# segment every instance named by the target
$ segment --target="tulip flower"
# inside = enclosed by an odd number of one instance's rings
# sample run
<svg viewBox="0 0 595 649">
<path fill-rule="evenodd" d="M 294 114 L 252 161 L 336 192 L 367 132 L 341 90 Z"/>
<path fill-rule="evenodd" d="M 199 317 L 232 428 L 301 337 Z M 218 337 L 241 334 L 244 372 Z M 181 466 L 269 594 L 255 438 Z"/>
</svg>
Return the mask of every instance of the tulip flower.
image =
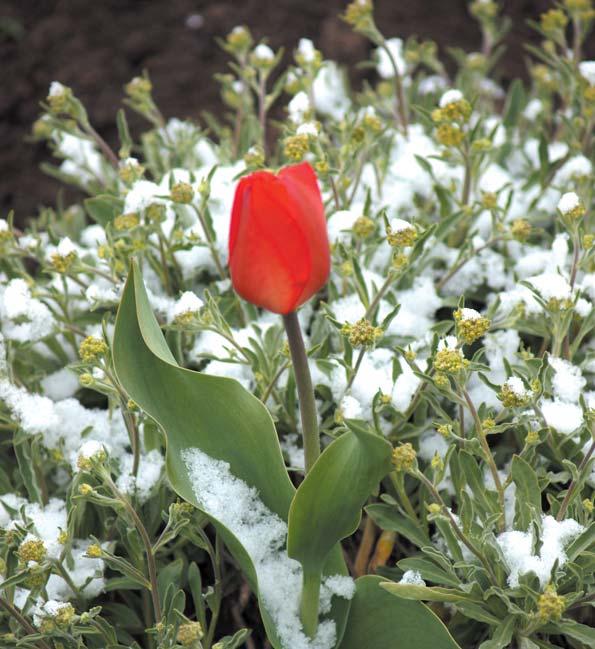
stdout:
<svg viewBox="0 0 595 649">
<path fill-rule="evenodd" d="M 233 286 L 239 295 L 253 304 L 284 315 L 293 312 L 325 285 L 330 271 L 330 253 L 323 205 L 315 174 L 308 162 L 284 168 L 277 174 L 266 171 L 258 171 L 244 177 L 237 186 L 232 213 L 229 242 L 229 266 Z"/>
<path fill-rule="evenodd" d="M 308 162 L 286 167 L 276 174 L 266 171 L 257 171 L 243 178 L 236 189 L 231 219 L 229 243 L 229 264 L 232 283 L 237 293 L 249 302 L 283 315 L 293 366 L 300 405 L 306 474 L 320 456 L 320 442 L 315 397 L 305 348 L 296 309 L 316 293 L 326 283 L 330 270 L 330 253 L 324 209 L 315 173 Z M 308 581 L 305 574 L 301 602 L 301 618 L 306 633 L 311 637 L 316 636 L 320 580 Z"/>
</svg>

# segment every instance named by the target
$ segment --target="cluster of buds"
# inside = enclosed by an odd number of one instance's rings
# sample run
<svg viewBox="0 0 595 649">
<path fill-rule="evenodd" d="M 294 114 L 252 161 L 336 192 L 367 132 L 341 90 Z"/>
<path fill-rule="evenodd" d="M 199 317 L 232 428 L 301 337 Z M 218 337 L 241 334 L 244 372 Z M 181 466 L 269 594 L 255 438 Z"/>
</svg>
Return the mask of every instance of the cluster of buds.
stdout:
<svg viewBox="0 0 595 649">
<path fill-rule="evenodd" d="M 346 323 L 341 330 L 342 334 L 347 337 L 352 347 L 357 348 L 373 347 L 383 334 L 382 327 L 374 326 L 368 319 L 362 318 L 354 324 Z"/>
<path fill-rule="evenodd" d="M 189 622 L 181 625 L 178 629 L 176 640 L 184 647 L 191 647 L 197 643 L 204 636 L 201 624 L 198 622 Z"/>
<path fill-rule="evenodd" d="M 457 327 L 457 331 L 458 335 L 465 343 L 470 344 L 485 334 L 488 330 L 490 326 L 490 320 L 482 315 L 474 309 L 466 308 L 461 308 L 454 311 L 454 317 Z"/>
<path fill-rule="evenodd" d="M 354 222 L 352 226 L 352 230 L 355 236 L 361 239 L 365 239 L 371 236 L 375 232 L 376 228 L 376 224 L 373 219 L 365 215 L 360 215 Z"/>
<path fill-rule="evenodd" d="M 186 326 L 191 324 L 197 320 L 204 303 L 197 295 L 190 291 L 186 291 L 181 296 L 176 303 L 173 310 L 174 323 L 178 325 Z"/>
<path fill-rule="evenodd" d="M 84 363 L 93 363 L 99 358 L 107 353 L 108 347 L 104 340 L 93 336 L 87 336 L 81 343 L 79 347 L 79 354 Z"/>
<path fill-rule="evenodd" d="M 552 584 L 548 584 L 538 599 L 537 608 L 537 615 L 541 621 L 545 623 L 551 621 L 559 620 L 561 617 L 566 607 L 565 600 L 563 596 L 558 595 L 555 588 Z"/>
<path fill-rule="evenodd" d="M 244 155 L 244 161 L 249 168 L 258 168 L 264 166 L 265 158 L 264 152 L 261 146 L 253 145 L 248 150 Z"/>
<path fill-rule="evenodd" d="M 142 178 L 144 174 L 145 169 L 136 158 L 127 158 L 120 161 L 118 171 L 119 177 L 126 185 L 130 185 Z"/>
<path fill-rule="evenodd" d="M 95 465 L 96 466 L 106 461 L 107 455 L 104 445 L 101 443 L 93 440 L 89 440 L 83 444 L 79 450 L 77 460 L 77 466 L 80 471 L 91 471 Z"/>
<path fill-rule="evenodd" d="M 504 407 L 509 408 L 525 407 L 531 400 L 533 396 L 533 391 L 525 387 L 522 381 L 519 377 L 510 377 L 501 387 L 498 396 Z"/>
<path fill-rule="evenodd" d="M 586 214 L 586 210 L 579 196 L 574 192 L 567 192 L 561 196 L 558 202 L 557 207 L 562 216 L 572 221 L 576 221 Z"/>
<path fill-rule="evenodd" d="M 9 241 L 14 237 L 8 223 L 5 219 L 0 219 L 0 245 Z"/>
<path fill-rule="evenodd" d="M 524 219 L 515 219 L 511 224 L 510 229 L 510 233 L 513 239 L 522 243 L 527 241 L 530 236 L 532 232 L 532 225 L 528 220 Z"/>
<path fill-rule="evenodd" d="M 440 373 L 455 374 L 466 368 L 469 362 L 464 356 L 458 345 L 458 341 L 456 337 L 452 336 L 448 336 L 439 342 L 436 354 L 435 353 L 433 365 L 436 371 Z"/>
<path fill-rule="evenodd" d="M 563 3 L 566 9 L 572 17 L 585 22 L 595 19 L 595 11 L 592 0 L 563 0 Z"/>
<path fill-rule="evenodd" d="M 253 39 L 250 30 L 245 26 L 241 25 L 233 28 L 231 32 L 227 35 L 224 46 L 226 50 L 240 58 L 246 55 L 253 45 Z"/>
<path fill-rule="evenodd" d="M 125 85 L 124 90 L 130 102 L 136 109 L 141 111 L 153 105 L 152 94 L 152 84 L 150 80 L 147 76 L 142 76 L 138 77 L 135 77 Z"/>
<path fill-rule="evenodd" d="M 32 535 L 28 535 L 18 548 L 18 556 L 21 563 L 25 565 L 29 564 L 29 562 L 40 563 L 44 560 L 47 554 L 47 549 L 44 541 Z"/>
<path fill-rule="evenodd" d="M 411 247 L 415 242 L 418 235 L 416 229 L 408 222 L 402 219 L 393 219 L 386 228 L 387 240 L 392 247 L 398 248 Z"/>
<path fill-rule="evenodd" d="M 57 629 L 63 629 L 69 626 L 73 621 L 75 617 L 75 610 L 71 603 L 64 602 L 60 602 L 52 600 L 45 603 L 35 615 L 35 623 L 41 633 L 46 634 L 52 633 Z"/>
<path fill-rule="evenodd" d="M 470 104 L 459 90 L 455 89 L 451 89 L 442 95 L 439 103 L 439 107 L 432 112 L 432 119 L 437 125 L 435 136 L 439 143 L 447 147 L 455 147 L 459 146 L 465 137 L 465 133 L 462 127 L 469 119 L 472 109 Z"/>
<path fill-rule="evenodd" d="M 76 248 L 72 242 L 68 237 L 64 237 L 59 243 L 54 254 L 53 253 L 50 260 L 54 270 L 60 273 L 64 273 L 68 272 L 76 260 L 77 256 Z"/>
<path fill-rule="evenodd" d="M 373 4 L 372 0 L 355 0 L 347 6 L 343 19 L 357 31 L 362 32 L 366 32 L 374 27 L 373 18 Z"/>
<path fill-rule="evenodd" d="M 255 47 L 250 56 L 250 60 L 254 68 L 263 72 L 268 72 L 274 67 L 276 58 L 272 49 L 264 43 L 261 43 Z"/>
<path fill-rule="evenodd" d="M 554 40 L 560 40 L 561 36 L 563 39 L 564 32 L 568 23 L 568 16 L 560 9 L 555 9 L 553 8 L 540 15 L 540 25 L 543 32 L 550 38 Z"/>
<path fill-rule="evenodd" d="M 139 216 L 134 212 L 129 212 L 131 213 L 122 214 L 116 217 L 113 222 L 114 229 L 118 231 L 124 231 L 131 230 L 138 226 L 140 222 Z"/>
<path fill-rule="evenodd" d="M 189 183 L 183 182 L 177 182 L 171 187 L 170 192 L 170 197 L 173 202 L 179 204 L 190 204 L 194 197 L 194 191 L 192 187 Z"/>
<path fill-rule="evenodd" d="M 416 464 L 416 452 L 411 443 L 403 443 L 392 450 L 392 463 L 396 472 L 407 472 L 412 470 Z"/>
<path fill-rule="evenodd" d="M 294 135 L 288 136 L 284 141 L 284 155 L 290 160 L 296 162 L 301 161 L 309 150 L 310 144 L 310 136 L 305 133 L 297 133 Z"/>
</svg>

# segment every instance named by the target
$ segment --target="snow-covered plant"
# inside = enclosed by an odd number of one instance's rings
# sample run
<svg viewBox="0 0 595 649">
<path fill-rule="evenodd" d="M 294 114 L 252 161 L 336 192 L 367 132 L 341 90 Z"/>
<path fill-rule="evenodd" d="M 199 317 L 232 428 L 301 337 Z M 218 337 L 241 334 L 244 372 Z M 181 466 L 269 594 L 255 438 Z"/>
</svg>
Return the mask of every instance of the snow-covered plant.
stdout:
<svg viewBox="0 0 595 649">
<path fill-rule="evenodd" d="M 433 42 L 387 37 L 375 20 L 372 0 L 354 0 L 342 18 L 371 42 L 375 75 L 356 93 L 349 89 L 344 72 L 308 39 L 299 40 L 290 66 L 281 72 L 283 53 L 255 41 L 247 27 L 237 27 L 220 43 L 232 59 L 229 71 L 217 77 L 227 115 L 204 114 L 201 125 L 161 115 L 147 74 L 127 83 L 124 104 L 147 120 L 146 132 L 130 133 L 124 108 L 116 113 L 120 145 L 114 150 L 97 132 L 74 90 L 54 81 L 33 130 L 62 162 L 45 170 L 87 195 L 80 203 L 45 208 L 25 227 L 8 214 L 0 229 L 0 645 L 44 648 L 138 648 L 411 649 L 578 649 L 594 646 L 595 548 L 595 263 L 593 165 L 595 154 L 595 63 L 582 55 L 595 15 L 592 0 L 561 0 L 532 25 L 544 38 L 540 47 L 528 46 L 530 82 L 514 81 L 504 89 L 493 76 L 508 26 L 497 1 L 475 0 L 468 6 L 482 33 L 482 52 L 453 51 L 457 73 L 450 76 Z M 285 188 L 287 200 L 254 190 L 254 182 L 278 182 L 270 171 L 299 162 L 317 174 L 330 246 L 330 277 L 320 228 L 308 230 L 306 206 L 318 211 L 315 182 L 294 210 L 295 188 Z M 243 176 L 234 211 L 255 213 L 263 240 L 252 239 L 230 261 L 230 224 L 234 192 Z M 264 242 L 280 270 L 268 276 Z"/>
</svg>

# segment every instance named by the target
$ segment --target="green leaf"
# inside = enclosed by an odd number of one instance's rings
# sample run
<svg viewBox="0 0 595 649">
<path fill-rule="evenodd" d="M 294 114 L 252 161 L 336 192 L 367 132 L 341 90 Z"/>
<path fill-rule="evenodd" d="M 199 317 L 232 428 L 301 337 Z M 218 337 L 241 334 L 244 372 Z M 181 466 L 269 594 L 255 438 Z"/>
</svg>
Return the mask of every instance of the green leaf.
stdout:
<svg viewBox="0 0 595 649">
<path fill-rule="evenodd" d="M 595 629 L 594 627 L 581 624 L 573 620 L 565 619 L 553 625 L 549 625 L 544 629 L 548 632 L 553 633 L 561 633 L 574 639 L 584 643 L 589 647 L 595 646 Z"/>
<path fill-rule="evenodd" d="M 429 543 L 429 539 L 419 527 L 412 521 L 399 514 L 395 507 L 384 503 L 376 503 L 366 507 L 366 512 L 381 529 L 389 531 L 395 531 L 416 545 L 421 548 Z"/>
<path fill-rule="evenodd" d="M 479 649 L 503 649 L 509 646 L 514 633 L 516 623 L 516 619 L 513 615 L 503 620 L 496 628 L 493 636 L 489 640 L 485 641 L 480 645 Z"/>
<path fill-rule="evenodd" d="M 395 597 L 379 586 L 383 579 L 376 576 L 366 576 L 356 580 L 356 593 L 354 597 L 344 637 L 338 649 L 419 649 L 461 649 L 440 620 L 425 604 Z"/>
<path fill-rule="evenodd" d="M 391 470 L 391 445 L 382 438 L 354 427 L 330 444 L 316 462 L 296 492 L 289 512 L 288 555 L 301 563 L 306 573 L 320 573 L 332 548 L 341 540 L 352 534 L 358 527 L 361 517 L 361 509 L 382 478 Z"/>
<path fill-rule="evenodd" d="M 42 504 L 43 500 L 35 469 L 35 464 L 33 460 L 33 450 L 31 437 L 22 435 L 15 438 L 13 446 L 19 468 L 19 471 L 31 501 Z"/>
<path fill-rule="evenodd" d="M 595 545 L 595 522 L 592 522 L 582 533 L 571 542 L 566 551 L 569 561 L 572 561 L 585 551 Z"/>
<path fill-rule="evenodd" d="M 524 102 L 524 98 L 525 94 L 524 90 L 523 83 L 520 79 L 515 79 L 512 83 L 510 87 L 504 112 L 503 123 L 506 128 L 511 128 L 517 124 Z"/>
<path fill-rule="evenodd" d="M 95 222 L 104 227 L 111 223 L 115 218 L 121 214 L 124 207 L 123 201 L 115 196 L 105 194 L 92 197 L 84 200 L 84 205 L 86 210 L 89 215 Z"/>
<path fill-rule="evenodd" d="M 163 428 L 166 434 L 166 468 L 171 485 L 180 496 L 203 511 L 193 488 L 193 482 L 183 457 L 184 450 L 196 448 L 212 458 L 228 463 L 233 475 L 258 491 L 259 498 L 267 508 L 284 520 L 288 519 L 290 505 L 295 491 L 286 471 L 272 419 L 266 407 L 235 380 L 207 375 L 177 366 L 152 311 L 137 263 L 133 263 L 123 294 L 117 317 L 113 346 L 114 365 L 119 381 L 132 399 Z M 204 512 L 217 529 L 228 548 L 246 575 L 254 591 L 258 594 L 258 580 L 252 560 L 238 539 L 218 520 Z M 337 634 L 341 636 L 350 603 L 337 597 L 330 612 L 337 625 Z M 260 601 L 262 615 L 269 639 L 275 648 L 281 647 L 270 615 Z M 328 561 L 329 573 L 345 573 L 344 562 L 338 546 Z"/>
<path fill-rule="evenodd" d="M 390 593 L 404 599 L 447 602 L 456 602 L 471 598 L 460 590 L 439 587 L 430 587 L 412 584 L 406 584 L 391 582 L 383 582 L 380 586 Z"/>
<path fill-rule="evenodd" d="M 536 474 L 531 465 L 519 456 L 515 455 L 512 460 L 512 467 L 511 469 L 512 477 L 517 489 L 517 496 L 515 500 L 515 529 L 527 530 L 535 516 L 541 514 L 541 492 Z"/>
<path fill-rule="evenodd" d="M 438 584 L 456 587 L 460 586 L 460 582 L 454 573 L 451 574 L 440 568 L 433 562 L 422 557 L 410 557 L 399 561 L 397 565 L 402 571 L 412 570 L 420 573 L 422 579 Z"/>
</svg>

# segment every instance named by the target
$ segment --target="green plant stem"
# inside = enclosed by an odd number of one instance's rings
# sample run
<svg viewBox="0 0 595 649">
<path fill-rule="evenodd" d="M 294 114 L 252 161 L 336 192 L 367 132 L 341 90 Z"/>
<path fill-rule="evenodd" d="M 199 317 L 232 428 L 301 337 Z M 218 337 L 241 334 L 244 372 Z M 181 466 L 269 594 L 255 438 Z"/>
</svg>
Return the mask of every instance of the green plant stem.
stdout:
<svg viewBox="0 0 595 649">
<path fill-rule="evenodd" d="M 414 475 L 426 486 L 437 503 L 441 506 L 443 514 L 447 516 L 455 534 L 460 541 L 479 559 L 493 583 L 497 585 L 498 583 L 497 579 L 491 568 L 489 563 L 486 558 L 476 546 L 467 537 L 461 529 L 436 488 L 432 483 L 421 471 L 417 470 Z"/>
<path fill-rule="evenodd" d="M 159 597 L 155 558 L 152 545 L 147 531 L 142 521 L 134 508 L 128 499 L 119 491 L 106 470 L 102 476 L 114 495 L 122 504 L 132 520 L 139 533 L 146 555 L 147 566 L 151 588 L 151 594 L 156 625 L 162 618 L 162 612 Z"/>
<path fill-rule="evenodd" d="M 295 311 L 283 316 L 284 323 L 288 339 L 295 375 L 298 393 L 302 425 L 302 429 L 305 458 L 305 472 L 308 473 L 320 455 L 320 445 L 318 423 L 314 393 L 306 352 L 297 314 Z"/>
<path fill-rule="evenodd" d="M 307 573 L 305 570 L 303 576 L 301 601 L 300 605 L 301 619 L 304 631 L 308 637 L 313 638 L 315 637 L 318 625 L 318 615 L 321 579 L 320 573 Z"/>
<path fill-rule="evenodd" d="M 407 110 L 401 77 L 395 59 L 385 38 L 381 36 L 381 41 L 380 45 L 387 55 L 394 73 L 394 80 L 397 103 L 396 107 L 403 133 L 406 137 L 408 134 L 408 125 Z"/>
<path fill-rule="evenodd" d="M 556 517 L 557 522 L 563 520 L 575 490 L 577 482 L 572 480 L 567 491 L 559 511 Z M 578 467 L 579 478 L 595 452 L 595 439 L 593 439 L 591 446 Z"/>
<path fill-rule="evenodd" d="M 199 208 L 192 204 L 194 210 L 201 225 L 203 231 L 214 262 L 221 279 L 225 279 L 227 275 L 216 248 L 216 243 L 209 228 L 203 213 Z"/>
<path fill-rule="evenodd" d="M 493 478 L 498 495 L 498 499 L 501 512 L 500 525 L 501 531 L 504 531 L 505 525 L 504 492 L 499 474 L 490 448 L 477 411 L 466 389 L 462 388 L 462 393 L 473 418 L 477 432 L 477 436 L 483 449 L 485 458 Z"/>
<path fill-rule="evenodd" d="M 37 634 L 38 630 L 34 628 L 26 618 L 7 600 L 1 597 L 0 598 L 0 607 L 2 608 L 17 621 L 26 633 L 32 635 Z M 38 640 L 37 645 L 43 649 L 50 649 L 49 645 L 42 640 Z"/>
</svg>

